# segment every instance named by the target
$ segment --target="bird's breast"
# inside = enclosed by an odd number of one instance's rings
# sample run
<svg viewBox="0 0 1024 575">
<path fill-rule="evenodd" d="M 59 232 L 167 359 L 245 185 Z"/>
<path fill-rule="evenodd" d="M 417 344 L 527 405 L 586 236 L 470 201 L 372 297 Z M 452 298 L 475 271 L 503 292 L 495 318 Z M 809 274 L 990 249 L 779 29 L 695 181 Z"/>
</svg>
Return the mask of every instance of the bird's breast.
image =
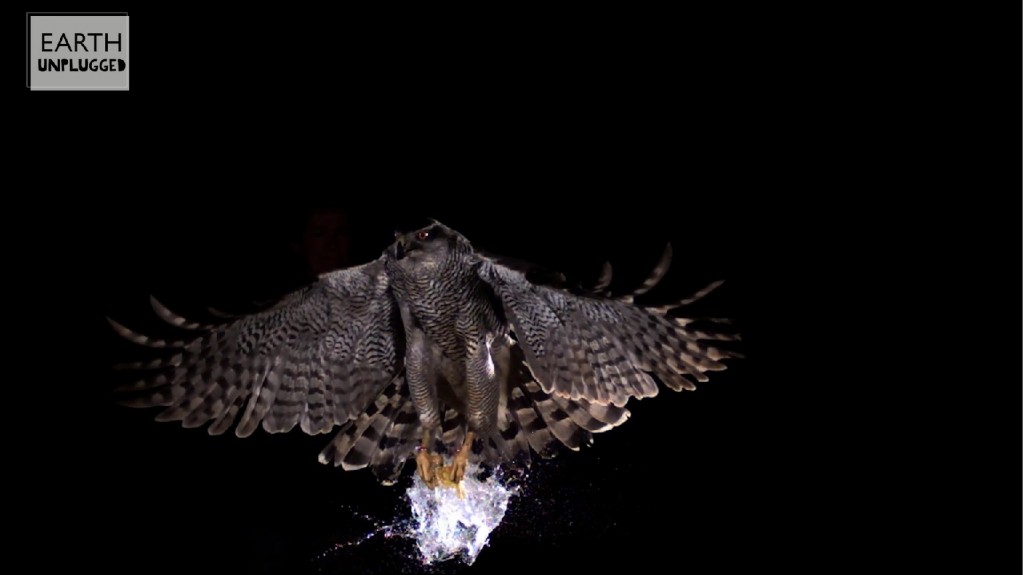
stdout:
<svg viewBox="0 0 1024 575">
<path fill-rule="evenodd" d="M 429 368 L 437 377 L 437 387 L 439 398 L 445 403 L 453 407 L 460 412 L 464 410 L 467 393 L 465 363 L 463 358 L 453 358 L 437 345 L 430 343 L 430 362 Z"/>
</svg>

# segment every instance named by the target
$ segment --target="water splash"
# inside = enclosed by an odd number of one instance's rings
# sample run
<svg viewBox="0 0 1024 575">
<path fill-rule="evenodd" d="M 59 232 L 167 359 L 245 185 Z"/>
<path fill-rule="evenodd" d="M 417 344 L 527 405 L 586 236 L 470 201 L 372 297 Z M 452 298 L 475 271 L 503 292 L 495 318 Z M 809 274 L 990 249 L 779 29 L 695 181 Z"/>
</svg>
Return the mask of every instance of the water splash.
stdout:
<svg viewBox="0 0 1024 575">
<path fill-rule="evenodd" d="M 456 558 L 468 565 L 472 564 L 480 552 L 486 545 L 490 534 L 500 523 L 505 514 L 510 498 L 518 489 L 504 485 L 495 474 L 482 481 L 476 478 L 476 469 L 471 466 L 467 471 L 462 487 L 463 497 L 459 496 L 455 489 L 443 488 L 430 489 L 416 473 L 412 486 L 406 492 L 413 516 L 412 532 L 424 565 Z"/>
<path fill-rule="evenodd" d="M 525 479 L 525 474 L 504 474 L 497 472 L 483 480 L 477 479 L 479 469 L 471 463 L 462 484 L 463 498 L 454 489 L 448 487 L 428 488 L 417 474 L 413 475 L 412 484 L 407 488 L 405 496 L 411 515 L 388 522 L 382 521 L 350 509 L 354 519 L 361 519 L 372 525 L 372 529 L 350 540 L 336 543 L 317 558 L 323 560 L 329 555 L 346 552 L 380 537 L 386 539 L 397 538 L 414 540 L 416 551 L 404 557 L 425 566 L 455 559 L 470 566 L 487 543 L 490 535 L 503 519 L 511 498 L 519 492 L 520 480 Z"/>
</svg>

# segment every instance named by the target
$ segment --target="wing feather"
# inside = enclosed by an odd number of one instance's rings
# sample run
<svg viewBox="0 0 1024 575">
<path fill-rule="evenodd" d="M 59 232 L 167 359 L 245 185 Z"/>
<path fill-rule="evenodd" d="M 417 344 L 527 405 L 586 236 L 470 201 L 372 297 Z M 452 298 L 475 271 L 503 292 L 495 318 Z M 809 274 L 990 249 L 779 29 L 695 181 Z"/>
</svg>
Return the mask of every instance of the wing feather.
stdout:
<svg viewBox="0 0 1024 575">
<path fill-rule="evenodd" d="M 149 337 L 110 320 L 115 331 L 133 343 L 150 347 L 175 349 L 172 356 L 124 367 L 151 370 L 145 378 L 120 390 L 126 394 L 122 403 L 137 407 L 164 406 L 158 421 L 181 421 L 185 427 L 197 427 L 212 421 L 208 433 L 221 434 L 237 422 L 235 434 L 244 438 L 261 426 L 270 433 L 286 432 L 298 425 L 305 433 L 318 435 L 358 417 L 400 371 L 404 347 L 400 319 L 381 260 L 323 275 L 317 283 L 289 295 L 272 308 L 215 326 L 200 325 L 174 313 L 154 298 L 150 301 L 157 315 L 172 325 L 199 335 L 190 340 L 175 341 Z"/>
<path fill-rule="evenodd" d="M 598 294 L 577 294 L 553 287 L 534 284 L 522 273 L 488 259 L 482 259 L 477 273 L 495 292 L 520 345 L 530 370 L 544 392 L 592 405 L 622 407 L 632 398 L 651 397 L 657 393 L 656 378 L 672 390 L 695 389 L 695 383 L 709 380 L 705 372 L 724 370 L 726 366 L 721 360 L 741 356 L 715 344 L 720 341 L 732 341 L 738 337 L 690 328 L 688 320 L 669 316 L 669 312 L 709 292 L 717 283 L 691 297 L 668 306 L 644 306 L 633 303 L 632 296 L 645 293 L 659 283 L 666 273 L 671 256 L 669 246 L 653 271 L 640 287 L 627 297 L 614 298 Z"/>
</svg>

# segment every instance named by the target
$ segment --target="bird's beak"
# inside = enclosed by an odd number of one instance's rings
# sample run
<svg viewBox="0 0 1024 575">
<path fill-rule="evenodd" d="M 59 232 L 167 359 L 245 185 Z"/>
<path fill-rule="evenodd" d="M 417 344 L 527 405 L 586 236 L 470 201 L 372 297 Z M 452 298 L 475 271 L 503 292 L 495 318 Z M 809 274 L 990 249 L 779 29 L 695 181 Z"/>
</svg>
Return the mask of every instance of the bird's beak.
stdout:
<svg viewBox="0 0 1024 575">
<path fill-rule="evenodd" d="M 403 258 L 406 252 L 406 245 L 407 241 L 404 235 L 403 235 L 396 231 L 395 239 L 396 239 L 394 246 L 394 255 L 396 260 Z"/>
</svg>

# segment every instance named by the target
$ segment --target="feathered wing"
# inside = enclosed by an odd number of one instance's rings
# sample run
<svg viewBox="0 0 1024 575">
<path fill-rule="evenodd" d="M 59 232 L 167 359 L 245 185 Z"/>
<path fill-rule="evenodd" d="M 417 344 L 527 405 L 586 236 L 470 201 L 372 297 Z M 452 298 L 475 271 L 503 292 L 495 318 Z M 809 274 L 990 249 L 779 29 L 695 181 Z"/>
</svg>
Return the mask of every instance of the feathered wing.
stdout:
<svg viewBox="0 0 1024 575">
<path fill-rule="evenodd" d="M 380 480 L 387 484 L 393 483 L 400 474 L 408 457 L 412 455 L 419 441 L 420 423 L 408 390 L 403 374 L 393 380 L 358 417 L 344 425 L 334 438 L 319 455 L 320 463 L 339 465 L 348 471 L 369 466 Z"/>
<path fill-rule="evenodd" d="M 496 365 L 501 365 L 507 384 L 504 410 L 499 412 L 497 435 L 491 439 L 490 451 L 484 457 L 493 460 L 515 460 L 529 463 L 531 449 L 543 458 L 555 456 L 559 443 L 574 451 L 591 441 L 592 433 L 604 432 L 623 423 L 629 418 L 629 411 L 623 407 L 595 404 L 583 399 L 574 400 L 544 390 L 528 368 L 521 345 L 513 345 L 496 358 Z"/>
<path fill-rule="evenodd" d="M 667 250 L 665 256 L 639 290 L 627 296 L 612 298 L 602 295 L 576 295 L 563 290 L 532 284 L 522 273 L 485 258 L 477 269 L 480 277 L 491 286 L 500 301 L 530 370 L 541 390 L 556 399 L 569 400 L 589 406 L 624 406 L 631 397 L 651 397 L 657 394 L 656 378 L 673 390 L 695 389 L 695 382 L 707 381 L 706 372 L 725 370 L 724 359 L 741 356 L 737 353 L 717 346 L 715 342 L 739 339 L 736 335 L 707 332 L 689 327 L 692 320 L 668 316 L 671 310 L 691 302 L 714 288 L 716 284 L 690 298 L 666 306 L 650 307 L 633 304 L 633 297 L 649 290 L 664 275 L 671 253 Z M 568 445 L 577 441 L 561 441 Z"/>
<path fill-rule="evenodd" d="M 286 432 L 298 425 L 307 434 L 319 434 L 358 418 L 383 395 L 386 402 L 402 403 L 404 384 L 402 365 L 404 340 L 397 308 L 390 292 L 382 258 L 373 262 L 323 275 L 317 283 L 291 294 L 267 311 L 241 317 L 213 327 L 187 321 L 153 300 L 155 312 L 163 319 L 180 328 L 200 331 L 193 339 L 178 341 L 158 340 L 139 334 L 111 320 L 116 331 L 131 341 L 151 347 L 173 349 L 173 356 L 131 367 L 153 370 L 146 378 L 122 389 L 130 393 L 122 403 L 138 407 L 164 406 L 157 419 L 161 421 L 181 421 L 184 427 L 197 427 L 209 422 L 209 434 L 221 434 L 237 422 L 234 433 L 241 438 L 250 435 L 260 425 L 270 433 Z M 406 406 L 393 408 L 396 414 Z"/>
</svg>

